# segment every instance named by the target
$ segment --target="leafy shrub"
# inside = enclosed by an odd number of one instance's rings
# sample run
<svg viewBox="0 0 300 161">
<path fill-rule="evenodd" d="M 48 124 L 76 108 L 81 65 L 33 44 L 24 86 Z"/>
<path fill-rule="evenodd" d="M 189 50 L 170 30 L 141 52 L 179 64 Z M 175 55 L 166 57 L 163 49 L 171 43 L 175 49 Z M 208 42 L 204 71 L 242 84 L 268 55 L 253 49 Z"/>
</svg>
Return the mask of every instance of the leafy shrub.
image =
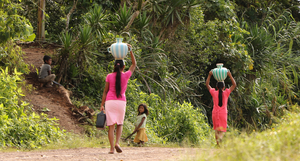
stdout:
<svg viewBox="0 0 300 161">
<path fill-rule="evenodd" d="M 10 146 L 26 148 L 37 148 L 43 145 L 49 144 L 51 142 L 56 140 L 63 135 L 63 132 L 57 127 L 56 118 L 49 119 L 46 114 L 37 115 L 28 108 L 28 103 L 19 100 L 22 95 L 23 97 L 21 87 L 19 87 L 17 82 L 21 80 L 19 77 L 22 74 L 15 70 L 13 75 L 9 75 L 7 67 L 6 70 L 1 69 L 0 78 L 0 142 L 0 147 Z"/>
<path fill-rule="evenodd" d="M 182 142 L 186 138 L 192 143 L 196 144 L 202 142 L 206 140 L 206 136 L 208 135 L 211 128 L 209 126 L 206 122 L 206 119 L 204 115 L 198 109 L 194 109 L 194 108 L 191 104 L 191 103 L 184 102 L 183 104 L 177 103 L 169 103 L 164 106 L 165 109 L 164 114 L 158 122 L 158 126 L 156 130 L 158 134 L 164 138 L 168 138 L 166 139 L 170 141 Z"/>
<path fill-rule="evenodd" d="M 23 73 L 27 73 L 29 72 L 28 65 L 23 60 L 23 53 L 20 47 L 15 45 L 15 43 L 11 41 L 7 41 L 6 43 L 0 45 L 0 66 L 5 67 L 9 67 L 7 68 L 12 69 L 16 68 L 19 71 Z M 12 73 L 14 71 L 9 71 L 9 73 Z"/>
<path fill-rule="evenodd" d="M 9 1 L 1 1 L 0 4 L 0 44 L 4 43 L 9 40 L 12 39 L 16 39 L 28 41 L 33 41 L 35 37 L 35 34 L 33 34 L 33 28 L 28 20 L 24 17 L 17 14 L 17 10 L 21 10 L 21 5 L 19 5 L 13 2 Z"/>
</svg>

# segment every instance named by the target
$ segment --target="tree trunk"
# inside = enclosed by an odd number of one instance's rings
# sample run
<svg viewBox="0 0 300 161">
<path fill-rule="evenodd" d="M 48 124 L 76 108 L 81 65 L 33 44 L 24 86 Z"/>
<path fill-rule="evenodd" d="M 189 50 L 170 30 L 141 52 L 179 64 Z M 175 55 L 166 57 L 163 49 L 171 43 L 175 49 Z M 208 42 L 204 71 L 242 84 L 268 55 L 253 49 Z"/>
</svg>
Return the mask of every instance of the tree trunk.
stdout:
<svg viewBox="0 0 300 161">
<path fill-rule="evenodd" d="M 142 9 L 149 1 L 150 0 L 145 1 L 147 2 L 142 3 L 140 10 L 135 11 L 132 16 L 131 19 L 125 28 L 124 31 L 127 32 L 131 26 L 134 20 L 139 14 Z"/>
<path fill-rule="evenodd" d="M 40 42 L 46 41 L 45 40 L 45 2 L 46 4 L 45 0 L 39 0 L 38 13 L 38 20 L 37 35 L 37 41 Z"/>
<path fill-rule="evenodd" d="M 74 11 L 76 7 L 78 1 L 76 1 L 74 0 L 73 6 L 69 12 L 67 16 L 66 27 L 66 32 L 68 30 L 70 18 L 71 15 Z"/>
<path fill-rule="evenodd" d="M 135 18 L 139 15 L 140 11 L 137 11 L 134 13 L 133 14 L 130 21 L 129 22 L 125 28 L 124 31 L 127 32 L 131 26 Z"/>
</svg>

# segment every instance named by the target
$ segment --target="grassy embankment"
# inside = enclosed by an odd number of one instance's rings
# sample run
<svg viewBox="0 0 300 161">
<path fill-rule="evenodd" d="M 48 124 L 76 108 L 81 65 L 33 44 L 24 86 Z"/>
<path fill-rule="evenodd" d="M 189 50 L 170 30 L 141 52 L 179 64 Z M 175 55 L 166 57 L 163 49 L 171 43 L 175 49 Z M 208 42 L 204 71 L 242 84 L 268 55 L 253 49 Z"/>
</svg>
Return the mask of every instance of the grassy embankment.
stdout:
<svg viewBox="0 0 300 161">
<path fill-rule="evenodd" d="M 282 119 L 278 120 L 279 123 L 270 129 L 262 132 L 254 132 L 249 135 L 245 133 L 237 134 L 236 132 L 232 132 L 226 133 L 226 138 L 222 144 L 220 148 L 212 148 L 209 150 L 200 151 L 196 158 L 190 159 L 200 161 L 204 160 L 207 161 L 211 160 L 214 161 L 226 161 L 224 160 L 233 161 L 263 161 L 270 160 L 268 161 L 295 160 L 300 160 L 300 127 L 299 129 L 300 121 L 300 114 L 298 106 L 294 106 L 292 110 L 294 112 L 286 112 L 286 115 Z"/>
</svg>

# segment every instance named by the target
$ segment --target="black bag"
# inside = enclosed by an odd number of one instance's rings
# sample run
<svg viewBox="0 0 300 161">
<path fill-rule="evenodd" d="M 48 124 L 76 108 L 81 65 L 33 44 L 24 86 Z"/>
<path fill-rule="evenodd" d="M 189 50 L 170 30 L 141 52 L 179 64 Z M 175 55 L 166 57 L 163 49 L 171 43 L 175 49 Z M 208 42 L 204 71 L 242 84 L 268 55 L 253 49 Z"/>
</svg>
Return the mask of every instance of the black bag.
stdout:
<svg viewBox="0 0 300 161">
<path fill-rule="evenodd" d="M 97 114 L 96 127 L 99 128 L 104 128 L 106 123 L 106 115 L 102 110 L 101 112 Z"/>
</svg>

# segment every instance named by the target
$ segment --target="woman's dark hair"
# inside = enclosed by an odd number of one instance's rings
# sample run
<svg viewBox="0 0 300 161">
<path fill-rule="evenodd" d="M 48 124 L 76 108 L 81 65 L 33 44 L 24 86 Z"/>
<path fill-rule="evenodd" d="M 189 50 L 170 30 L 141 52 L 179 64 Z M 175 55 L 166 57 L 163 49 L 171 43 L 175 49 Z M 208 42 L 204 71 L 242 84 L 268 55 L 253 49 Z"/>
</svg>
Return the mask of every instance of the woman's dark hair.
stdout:
<svg viewBox="0 0 300 161">
<path fill-rule="evenodd" d="M 44 64 L 45 62 L 46 64 L 46 60 L 47 62 L 50 58 L 51 60 L 51 57 L 46 55 L 43 57 Z"/>
<path fill-rule="evenodd" d="M 115 60 L 114 68 L 114 72 L 117 72 L 116 77 L 115 85 L 116 93 L 117 98 L 122 97 L 120 93 L 121 91 L 121 69 L 123 69 L 124 65 L 124 61 L 122 60 Z"/>
<path fill-rule="evenodd" d="M 217 82 L 216 86 L 219 91 L 219 96 L 218 94 L 219 102 L 218 104 L 221 108 L 223 104 L 222 102 L 222 98 L 223 90 L 222 90 L 225 85 L 225 83 L 223 82 Z"/>
<path fill-rule="evenodd" d="M 141 103 L 138 107 L 138 113 L 139 115 L 139 110 L 140 106 L 143 106 L 144 108 L 144 112 L 142 113 L 144 113 L 148 116 L 149 115 L 149 111 L 147 107 L 147 105 L 142 103 L 142 105 Z"/>
</svg>

